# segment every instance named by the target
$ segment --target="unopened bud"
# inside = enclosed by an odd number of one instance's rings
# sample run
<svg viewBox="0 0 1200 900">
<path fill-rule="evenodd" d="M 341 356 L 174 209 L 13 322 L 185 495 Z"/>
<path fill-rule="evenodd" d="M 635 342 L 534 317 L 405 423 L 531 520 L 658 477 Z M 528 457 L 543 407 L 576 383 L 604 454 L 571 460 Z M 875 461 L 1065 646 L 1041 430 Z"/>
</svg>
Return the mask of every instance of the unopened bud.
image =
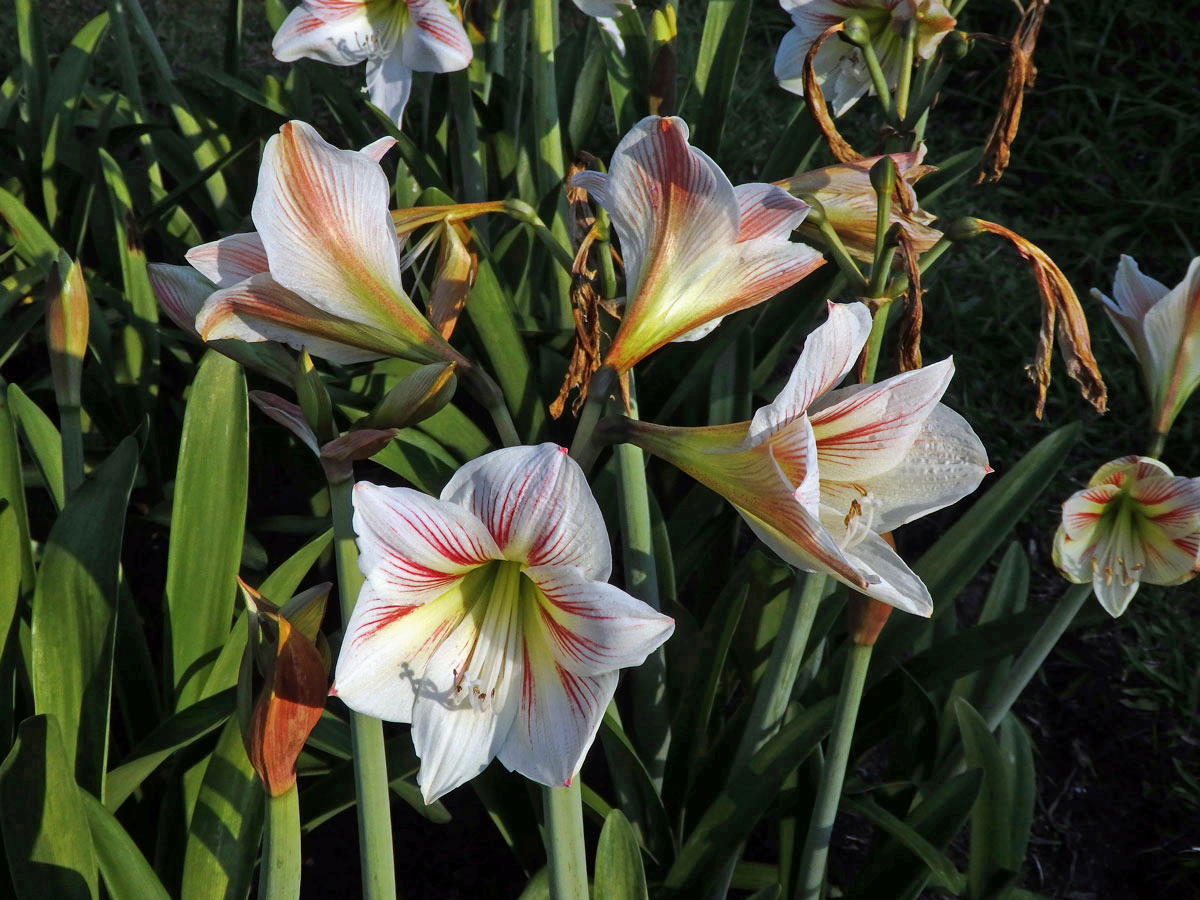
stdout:
<svg viewBox="0 0 1200 900">
<path fill-rule="evenodd" d="M 986 231 L 979 220 L 972 217 L 961 217 L 950 222 L 943 230 L 945 237 L 953 242 L 963 242 L 974 238 Z"/>
<path fill-rule="evenodd" d="M 60 407 L 79 407 L 81 403 L 80 389 L 83 363 L 87 350 L 89 327 L 88 293 L 81 266 L 62 253 L 58 262 L 53 265 L 48 278 L 45 310 L 47 339 L 56 400 Z"/>
<path fill-rule="evenodd" d="M 400 429 L 410 427 L 440 411 L 454 395 L 457 384 L 454 363 L 436 363 L 422 366 L 396 384 L 370 414 L 355 423 L 354 429 Z"/>
<path fill-rule="evenodd" d="M 819 228 L 827 223 L 827 218 L 823 204 L 814 196 L 805 194 L 796 196 L 810 207 L 805 216 L 804 223 L 811 226 Z"/>
<path fill-rule="evenodd" d="M 338 433 L 333 421 L 332 406 L 327 390 L 306 349 L 302 348 L 297 359 L 295 388 L 299 405 L 319 444 L 335 439 Z"/>
<path fill-rule="evenodd" d="M 899 176 L 897 166 L 889 154 L 881 157 L 872 165 L 869 175 L 872 186 L 878 195 L 885 196 L 890 196 L 893 192 Z"/>
<path fill-rule="evenodd" d="M 870 31 L 864 20 L 858 16 L 851 16 L 844 20 L 841 34 L 845 40 L 861 48 L 870 43 L 871 39 Z"/>
<path fill-rule="evenodd" d="M 973 39 L 967 34 L 960 30 L 953 30 L 940 44 L 939 49 L 943 57 L 952 63 L 962 60 L 970 52 L 974 45 Z"/>
</svg>

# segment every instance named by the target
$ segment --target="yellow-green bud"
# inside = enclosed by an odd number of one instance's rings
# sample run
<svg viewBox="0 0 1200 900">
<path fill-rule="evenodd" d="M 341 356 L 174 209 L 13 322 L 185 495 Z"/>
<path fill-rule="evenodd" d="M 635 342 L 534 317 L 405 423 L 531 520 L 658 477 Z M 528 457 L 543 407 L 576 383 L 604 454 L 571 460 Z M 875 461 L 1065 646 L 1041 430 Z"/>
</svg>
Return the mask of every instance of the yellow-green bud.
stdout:
<svg viewBox="0 0 1200 900">
<path fill-rule="evenodd" d="M 323 444 L 336 438 L 338 433 L 333 420 L 332 405 L 327 390 L 306 349 L 302 348 L 297 361 L 295 386 L 298 402 L 306 420 L 316 437 L 318 444 Z"/>
</svg>

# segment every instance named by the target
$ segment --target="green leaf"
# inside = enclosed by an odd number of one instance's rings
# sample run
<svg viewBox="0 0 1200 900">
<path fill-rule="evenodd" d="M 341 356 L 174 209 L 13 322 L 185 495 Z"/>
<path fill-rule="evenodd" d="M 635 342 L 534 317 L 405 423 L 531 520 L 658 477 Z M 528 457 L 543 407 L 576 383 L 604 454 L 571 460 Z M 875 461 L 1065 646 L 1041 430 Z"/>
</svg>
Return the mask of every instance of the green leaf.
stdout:
<svg viewBox="0 0 1200 900">
<path fill-rule="evenodd" d="M 122 764 L 108 773 L 104 803 L 109 810 L 116 812 L 124 802 L 154 770 L 172 755 L 222 725 L 234 711 L 236 703 L 236 690 L 231 687 L 223 692 L 200 701 L 170 716 L 136 748 Z"/>
<path fill-rule="evenodd" d="M 81 798 L 82 792 L 74 779 L 57 724 L 52 716 L 39 715 L 22 721 L 14 746 L 0 767 L 0 827 L 12 885 L 18 900 L 85 900 L 99 897 L 97 861 Z"/>
<path fill-rule="evenodd" d="M 236 577 L 241 556 L 248 484 L 248 413 L 245 380 L 239 364 L 210 350 L 204 355 L 192 387 L 185 414 L 173 500 L 166 586 L 177 709 L 182 709 L 201 696 L 208 668 L 229 634 L 236 593 Z"/>
<path fill-rule="evenodd" d="M 0 216 L 6 221 L 11 232 L 18 255 L 28 264 L 45 269 L 58 258 L 60 248 L 44 226 L 38 219 L 18 198 L 3 188 L 0 188 Z"/>
<path fill-rule="evenodd" d="M 575 83 L 567 128 L 569 146 L 577 150 L 582 148 L 598 117 L 604 88 L 606 50 L 593 30 L 589 34 L 583 66 Z"/>
<path fill-rule="evenodd" d="M 600 738 L 623 804 L 634 818 L 642 833 L 642 839 L 652 854 L 664 856 L 671 851 L 672 841 L 669 817 L 648 770 L 631 740 L 623 729 L 615 710 L 615 705 L 610 703 L 603 717 L 600 733 Z"/>
<path fill-rule="evenodd" d="M 847 796 L 841 802 L 845 808 L 859 815 L 888 834 L 923 861 L 929 870 L 937 887 L 956 893 L 962 893 L 966 880 L 946 855 L 911 826 L 868 798 L 857 799 Z"/>
<path fill-rule="evenodd" d="M 259 585 L 258 590 L 271 601 L 281 606 L 296 593 L 299 585 L 320 556 L 330 545 L 333 535 L 332 529 L 327 529 L 304 545 L 280 565 Z"/>
<path fill-rule="evenodd" d="M 42 33 L 43 11 L 36 0 L 15 0 L 16 35 L 21 64 L 21 77 L 26 97 L 28 120 L 31 124 L 34 137 L 41 137 L 40 117 L 48 78 L 49 60 Z"/>
<path fill-rule="evenodd" d="M 745 766 L 733 772 L 721 792 L 699 820 L 681 849 L 665 880 L 665 894 L 671 897 L 692 897 L 705 885 L 711 882 L 734 848 L 744 842 L 778 794 L 789 773 L 801 764 L 828 733 L 832 725 L 836 697 L 828 697 L 801 713 L 788 723 L 750 759 Z"/>
<path fill-rule="evenodd" d="M 265 791 L 246 755 L 236 717 L 227 721 L 216 746 L 205 767 L 203 779 L 189 826 L 183 872 L 181 896 L 194 900 L 244 900 L 249 890 L 260 842 L 265 814 Z"/>
<path fill-rule="evenodd" d="M 15 384 L 10 384 L 7 389 L 7 401 L 10 411 L 20 428 L 21 434 L 57 510 L 61 510 L 65 499 L 65 492 L 62 465 L 62 446 L 59 432 L 46 414 Z"/>
<path fill-rule="evenodd" d="M 16 424 L 10 410 L 4 383 L 0 379 L 0 557 L 7 561 L 0 569 L 0 648 L 6 645 L 11 626 L 16 616 L 20 595 L 31 595 L 35 585 L 36 574 L 33 562 Z"/>
<path fill-rule="evenodd" d="M 1021 862 L 1012 860 L 1013 767 L 1006 761 L 982 716 L 965 699 L 959 698 L 955 703 L 954 710 L 962 737 L 967 766 L 983 770 L 982 788 L 971 813 L 971 838 L 968 871 L 968 896 L 977 900 L 984 900 L 987 887 L 1000 870 L 1014 871 Z"/>
<path fill-rule="evenodd" d="M 140 850 L 112 813 L 102 804 L 88 793 L 81 791 L 80 795 L 102 877 L 111 900 L 169 900 L 168 893 Z"/>
<path fill-rule="evenodd" d="M 1009 860 L 1014 868 L 1019 868 L 1025 857 L 1031 834 L 1037 796 L 1036 774 L 1033 743 L 1027 731 L 1020 721 L 1009 712 L 1000 724 L 999 737 L 1000 749 L 1011 775 L 1011 794 L 1012 800 Z"/>
<path fill-rule="evenodd" d="M 692 143 L 712 155 L 718 154 L 732 89 L 745 38 L 751 6 L 750 0 L 709 0 L 693 82 L 699 107 Z"/>
<path fill-rule="evenodd" d="M 128 436 L 76 492 L 52 526 L 39 569 L 32 614 L 32 679 L 36 712 L 53 715 L 60 726 L 66 758 L 82 786 L 102 798 L 106 767 L 119 568 L 126 507 L 138 464 L 139 449 L 135 440 Z"/>
<path fill-rule="evenodd" d="M 630 824 L 621 811 L 613 809 L 607 816 L 597 845 L 593 896 L 594 900 L 648 900 L 648 893 L 638 840 Z"/>
</svg>

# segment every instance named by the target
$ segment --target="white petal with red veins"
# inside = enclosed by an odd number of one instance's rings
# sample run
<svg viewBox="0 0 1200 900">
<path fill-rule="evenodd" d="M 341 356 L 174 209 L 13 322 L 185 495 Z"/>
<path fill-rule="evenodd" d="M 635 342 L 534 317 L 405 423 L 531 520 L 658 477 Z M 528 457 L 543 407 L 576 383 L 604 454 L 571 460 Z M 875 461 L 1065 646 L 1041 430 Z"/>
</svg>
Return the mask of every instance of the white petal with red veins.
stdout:
<svg viewBox="0 0 1200 900">
<path fill-rule="evenodd" d="M 665 642 L 674 630 L 674 621 L 614 586 L 589 579 L 578 569 L 568 566 L 539 566 L 525 569 L 523 573 L 541 595 L 534 598 L 537 616 L 532 616 L 558 665 L 577 675 L 597 675 L 617 669 L 641 665 L 649 653 Z"/>
<path fill-rule="evenodd" d="M 441 595 L 472 569 L 487 561 L 500 558 L 500 552 L 491 537 L 476 518 L 461 507 L 432 498 L 411 489 L 383 487 L 360 481 L 354 487 L 354 530 L 358 537 L 360 569 L 381 597 L 410 605 L 424 603 Z"/>
<path fill-rule="evenodd" d="M 210 280 L 190 267 L 155 263 L 149 263 L 146 269 L 152 289 L 159 304 L 175 324 L 184 331 L 198 338 L 199 334 L 195 325 L 195 319 L 204 303 L 216 289 Z"/>
<path fill-rule="evenodd" d="M 906 612 L 929 618 L 933 610 L 932 599 L 926 586 L 879 534 L 871 531 L 865 534 L 858 543 L 847 549 L 846 554 L 873 583 L 862 592 L 872 598 Z"/>
<path fill-rule="evenodd" d="M 192 266 L 220 288 L 230 287 L 255 275 L 269 271 L 267 256 L 260 237 L 255 231 L 231 235 L 212 242 L 194 247 L 184 255 Z"/>
<path fill-rule="evenodd" d="M 506 559 L 523 561 L 529 565 L 571 565 L 582 569 L 590 579 L 607 580 L 611 570 L 611 550 L 604 521 L 581 469 L 562 447 L 547 442 L 538 446 L 509 447 L 468 462 L 456 472 L 441 493 L 442 500 L 468 509 L 482 522 Z"/>
<path fill-rule="evenodd" d="M 401 36 L 401 53 L 404 63 L 413 70 L 440 73 L 458 71 L 469 65 L 473 55 L 471 44 L 462 25 L 444 0 L 407 0 L 410 23 Z"/>
<path fill-rule="evenodd" d="M 766 236 L 784 242 L 804 219 L 809 210 L 809 205 L 794 197 L 777 185 L 765 183 L 747 183 L 735 187 L 734 191 L 739 204 L 739 242 Z"/>
<path fill-rule="evenodd" d="M 327 21 L 313 14 L 302 4 L 291 11 L 273 38 L 272 49 L 274 56 L 282 62 L 292 62 L 304 57 L 333 65 L 346 66 L 365 60 L 373 49 L 369 36 L 373 32 L 363 3 L 359 3 L 354 14 Z"/>
</svg>

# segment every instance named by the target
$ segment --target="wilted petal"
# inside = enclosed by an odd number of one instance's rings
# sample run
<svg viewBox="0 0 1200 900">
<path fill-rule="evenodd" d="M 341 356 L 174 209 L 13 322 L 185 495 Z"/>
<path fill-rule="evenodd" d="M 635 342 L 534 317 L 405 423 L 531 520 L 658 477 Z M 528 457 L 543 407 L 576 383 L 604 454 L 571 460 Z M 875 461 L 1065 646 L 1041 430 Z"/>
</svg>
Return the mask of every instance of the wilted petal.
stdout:
<svg viewBox="0 0 1200 900">
<path fill-rule="evenodd" d="M 298 295 L 280 285 L 268 274 L 261 274 L 232 287 L 210 294 L 195 321 L 196 330 L 204 340 L 233 339 L 250 342 L 277 341 L 298 349 L 305 347 L 313 355 L 342 365 L 369 360 L 396 353 L 396 339 L 371 327 L 347 321 L 314 306 Z"/>
<path fill-rule="evenodd" d="M 343 15 L 327 20 L 310 12 L 315 4 L 308 2 L 293 9 L 274 36 L 272 46 L 273 55 L 282 62 L 292 62 L 301 58 L 309 58 L 330 64 L 343 66 L 352 65 L 367 58 L 371 50 L 371 43 L 366 38 L 372 31 L 365 3 L 345 3 Z"/>
<path fill-rule="evenodd" d="M 231 235 L 212 242 L 194 247 L 184 256 L 192 266 L 220 288 L 231 287 L 257 274 L 268 272 L 269 268 L 266 253 L 259 235 L 255 232 Z"/>
<path fill-rule="evenodd" d="M 401 54 L 404 64 L 413 70 L 442 73 L 460 70 L 470 64 L 473 54 L 471 45 L 462 25 L 444 0 L 406 0 L 410 19 L 409 27 L 405 28 L 401 37 Z"/>
<path fill-rule="evenodd" d="M 940 400 L 953 374 L 953 361 L 948 358 L 938 363 L 898 375 L 874 385 L 858 385 L 829 392 L 822 400 L 817 411 L 810 410 L 810 418 L 817 441 L 819 463 L 822 480 L 854 481 L 882 474 L 896 465 L 913 444 L 922 425 Z"/>
<path fill-rule="evenodd" d="M 599 675 L 617 669 L 641 665 L 649 654 L 668 639 L 675 627 L 672 619 L 657 612 L 645 603 L 606 583 L 590 580 L 582 571 L 570 566 L 537 566 L 523 570 L 538 595 L 534 600 L 537 624 L 558 665 L 577 675 Z"/>
<path fill-rule="evenodd" d="M 354 487 L 354 530 L 358 537 L 360 569 L 381 598 L 406 605 L 421 604 L 438 597 L 474 568 L 501 555 L 494 541 L 476 518 L 460 506 L 432 498 L 411 489 L 383 487 L 360 481 Z"/>
<path fill-rule="evenodd" d="M 317 439 L 299 406 L 275 394 L 259 390 L 249 391 L 249 397 L 265 415 L 291 432 L 317 456 L 321 455 Z"/>
<path fill-rule="evenodd" d="M 828 302 L 828 319 L 809 334 L 801 354 L 784 388 L 771 404 L 757 410 L 751 423 L 748 443 L 754 445 L 764 440 L 785 424 L 799 416 L 820 396 L 835 387 L 852 368 L 871 330 L 871 315 L 863 303 L 839 304 Z"/>
<path fill-rule="evenodd" d="M 611 572 L 611 550 L 604 521 L 581 469 L 562 447 L 548 442 L 534 447 L 527 446 L 502 449 L 464 464 L 442 490 L 441 500 L 468 509 L 482 522 L 506 559 L 519 560 L 531 566 L 566 565 L 578 567 L 591 579 L 606 580 Z"/>
</svg>

